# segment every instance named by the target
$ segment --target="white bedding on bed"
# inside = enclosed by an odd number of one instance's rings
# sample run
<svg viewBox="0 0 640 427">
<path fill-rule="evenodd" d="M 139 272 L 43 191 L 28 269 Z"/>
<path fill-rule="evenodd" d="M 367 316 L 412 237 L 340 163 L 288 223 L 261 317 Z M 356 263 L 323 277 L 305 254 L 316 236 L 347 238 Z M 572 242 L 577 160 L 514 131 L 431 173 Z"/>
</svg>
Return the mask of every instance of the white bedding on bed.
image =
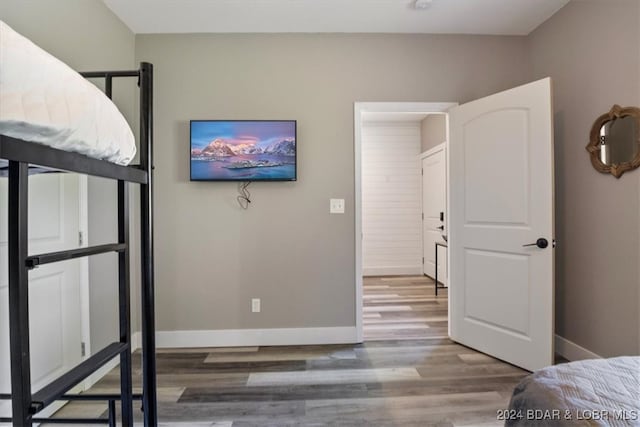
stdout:
<svg viewBox="0 0 640 427">
<path fill-rule="evenodd" d="M 77 152 L 96 158 L 124 165 L 129 163 L 136 153 L 135 138 L 127 122 L 112 101 L 99 89 L 65 64 L 10 28 L 0 20 L 0 134 L 47 145 L 61 150 Z"/>
<path fill-rule="evenodd" d="M 627 357 L 586 360 L 546 367 L 524 378 L 514 390 L 509 407 L 509 417 L 505 425 L 509 427 L 581 426 L 596 427 L 640 427 L 640 357 Z M 539 416 L 547 411 L 551 412 L 551 417 L 544 420 Z M 555 416 L 552 411 L 557 411 Z"/>
</svg>

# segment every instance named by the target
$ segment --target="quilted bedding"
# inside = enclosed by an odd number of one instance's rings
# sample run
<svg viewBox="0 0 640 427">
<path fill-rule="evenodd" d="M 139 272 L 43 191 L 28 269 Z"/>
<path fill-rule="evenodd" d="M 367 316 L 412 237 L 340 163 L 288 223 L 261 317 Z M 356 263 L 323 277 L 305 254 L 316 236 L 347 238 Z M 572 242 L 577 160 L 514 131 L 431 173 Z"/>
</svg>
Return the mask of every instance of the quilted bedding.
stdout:
<svg viewBox="0 0 640 427">
<path fill-rule="evenodd" d="M 553 366 L 539 370 L 523 379 L 513 392 L 508 412 L 505 414 L 506 426 L 598 426 L 617 427 L 640 426 L 640 357 L 619 357 L 608 359 L 587 360 Z"/>
<path fill-rule="evenodd" d="M 24 140 L 48 145 L 61 150 L 78 152 L 87 156 L 124 165 L 131 161 L 136 152 L 135 139 L 128 123 L 110 99 L 95 86 L 66 65 L 25 38 L 0 21 L 0 134 Z"/>
</svg>

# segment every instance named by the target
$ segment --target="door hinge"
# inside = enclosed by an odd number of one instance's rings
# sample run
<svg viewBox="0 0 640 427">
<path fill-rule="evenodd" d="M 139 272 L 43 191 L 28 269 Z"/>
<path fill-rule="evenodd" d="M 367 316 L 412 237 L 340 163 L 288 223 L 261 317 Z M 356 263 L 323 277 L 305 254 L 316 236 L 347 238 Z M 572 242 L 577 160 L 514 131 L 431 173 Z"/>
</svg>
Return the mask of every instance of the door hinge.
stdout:
<svg viewBox="0 0 640 427">
<path fill-rule="evenodd" d="M 422 262 L 423 266 L 425 262 L 425 258 L 423 257 L 422 257 Z"/>
<path fill-rule="evenodd" d="M 79 231 L 78 234 L 78 243 L 81 247 L 84 243 L 84 233 L 81 231 Z"/>
<path fill-rule="evenodd" d="M 422 219 L 424 222 L 424 213 L 422 213 Z"/>
<path fill-rule="evenodd" d="M 421 172 L 422 177 L 424 174 L 424 170 L 422 167 Z"/>
<path fill-rule="evenodd" d="M 81 342 L 81 356 L 84 357 L 86 356 L 86 344 L 85 342 Z"/>
</svg>

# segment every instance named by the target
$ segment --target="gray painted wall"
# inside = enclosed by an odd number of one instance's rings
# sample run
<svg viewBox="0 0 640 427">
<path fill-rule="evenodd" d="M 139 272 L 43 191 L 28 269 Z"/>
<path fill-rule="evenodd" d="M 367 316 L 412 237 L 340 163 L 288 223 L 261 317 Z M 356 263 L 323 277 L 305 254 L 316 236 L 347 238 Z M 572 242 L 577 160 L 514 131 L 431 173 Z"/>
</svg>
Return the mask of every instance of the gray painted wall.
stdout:
<svg viewBox="0 0 640 427">
<path fill-rule="evenodd" d="M 550 75 L 554 82 L 556 165 L 557 271 L 556 321 L 558 334 L 602 356 L 640 353 L 639 330 L 640 321 L 638 292 L 640 281 L 638 266 L 640 225 L 639 216 L 639 170 L 628 173 L 618 180 L 612 176 L 601 174 L 592 168 L 585 147 L 588 142 L 590 128 L 597 117 L 606 112 L 616 103 L 627 106 L 640 104 L 640 2 L 636 0 L 596 1 L 571 2 L 532 34 L 530 40 L 534 79 Z"/>
<path fill-rule="evenodd" d="M 353 102 L 360 101 L 467 101 L 529 81 L 530 69 L 526 38 L 520 37 L 435 36 L 411 35 L 137 35 L 136 57 L 155 64 L 157 324 L 159 331 L 261 328 L 353 326 L 355 322 Z M 298 119 L 299 179 L 294 183 L 252 183 L 252 203 L 246 212 L 237 206 L 235 183 L 189 182 L 189 119 Z M 330 198 L 346 198 L 346 215 L 330 215 L 328 209 Z M 262 314 L 250 314 L 251 297 L 262 298 Z"/>
<path fill-rule="evenodd" d="M 640 352 L 639 284 L 640 280 L 640 172 L 634 171 L 617 180 L 593 171 L 584 150 L 592 121 L 614 103 L 640 105 L 640 7 L 637 0 L 595 1 L 586 0 L 569 4 L 527 38 L 447 36 L 331 35 L 138 35 L 135 56 L 156 63 L 157 213 L 158 327 L 162 330 L 324 326 L 353 326 L 353 130 L 352 105 L 354 101 L 467 101 L 550 74 L 554 80 L 556 117 L 558 274 L 557 285 L 557 333 L 603 356 Z M 241 211 L 235 203 L 235 185 L 226 183 L 188 183 L 188 119 L 223 118 L 293 118 L 299 120 L 299 182 L 252 184 L 253 202 L 249 211 Z M 76 69 L 127 68 L 134 65 L 133 34 L 99 0 L 3 0 L 0 4 L 0 18 Z M 115 309 L 103 303 L 115 288 L 114 271 L 98 258 L 92 264 L 93 280 L 102 283 L 92 287 L 92 331 L 96 345 L 108 341 L 115 330 Z M 106 188 L 92 179 L 90 216 L 94 219 L 92 240 L 110 240 L 113 224 L 107 225 L 114 187 Z M 116 91 L 116 102 L 135 125 L 135 89 Z M 347 198 L 347 215 L 328 216 L 327 198 Z M 263 314 L 248 313 L 250 297 L 263 297 Z"/>
<path fill-rule="evenodd" d="M 100 0 L 69 0 L 61 1 L 39 0 L 1 0 L 0 5 L 0 18 L 14 29 L 75 69 L 81 70 L 128 69 L 134 67 L 134 57 L 135 39 L 133 34 Z M 115 254 L 90 258 L 90 301 L 92 350 L 98 350 L 118 338 L 117 307 L 117 262 Z M 116 183 L 96 178 L 89 178 L 89 240 L 91 244 L 111 242 L 117 238 L 116 197 Z M 133 125 L 137 124 L 136 99 L 137 93 L 136 82 L 132 79 L 128 81 L 114 81 L 114 101 Z M 135 290 L 132 295 L 136 306 L 137 294 Z"/>
<path fill-rule="evenodd" d="M 446 114 L 430 114 L 421 123 L 421 149 L 423 153 L 446 141 L 447 138 L 446 133 L 447 129 L 446 124 Z"/>
</svg>

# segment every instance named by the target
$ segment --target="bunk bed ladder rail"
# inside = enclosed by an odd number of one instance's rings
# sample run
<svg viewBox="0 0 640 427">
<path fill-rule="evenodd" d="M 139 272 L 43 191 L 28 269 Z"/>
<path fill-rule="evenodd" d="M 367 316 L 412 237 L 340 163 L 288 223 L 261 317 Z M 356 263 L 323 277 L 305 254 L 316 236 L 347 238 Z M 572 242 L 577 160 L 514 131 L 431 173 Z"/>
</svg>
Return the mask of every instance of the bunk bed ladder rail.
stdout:
<svg viewBox="0 0 640 427">
<path fill-rule="evenodd" d="M 129 184 L 121 169 L 118 181 L 118 243 L 88 247 L 32 256 L 28 256 L 28 162 L 9 160 L 9 203 L 8 218 L 10 226 L 8 238 L 9 260 L 9 310 L 12 395 L 2 394 L 0 399 L 12 399 L 12 418 L 0 418 L 0 422 L 13 421 L 14 425 L 31 427 L 32 423 L 46 421 L 32 417 L 55 400 L 107 400 L 109 419 L 71 419 L 45 420 L 50 423 L 61 422 L 79 424 L 104 424 L 115 425 L 115 400 L 121 400 L 122 426 L 133 426 L 133 399 L 143 400 L 144 426 L 157 427 L 157 416 L 153 265 L 153 198 L 152 179 L 153 159 L 152 64 L 142 62 L 139 71 L 94 72 L 82 73 L 87 78 L 105 77 L 105 94 L 112 98 L 112 77 L 137 77 L 140 88 L 140 168 L 145 174 L 145 180 L 135 180 L 141 185 L 140 194 L 141 207 L 142 299 L 143 395 L 132 395 L 131 345 L 129 199 Z M 31 389 L 29 335 L 28 271 L 40 265 L 108 252 L 118 252 L 119 342 L 110 344 L 34 394 Z M 68 391 L 116 356 L 120 356 L 121 395 L 65 395 Z M 102 168 L 95 167 L 96 175 L 105 176 Z M 82 171 L 91 174 L 92 166 L 86 166 Z M 53 161 L 64 161 L 53 156 Z M 7 144 L 11 149 L 11 140 Z"/>
<path fill-rule="evenodd" d="M 131 346 L 130 334 L 130 311 L 129 278 L 128 197 L 126 183 L 119 181 L 118 220 L 119 244 L 90 247 L 33 256 L 28 256 L 28 163 L 9 161 L 9 223 L 16 225 L 9 228 L 8 248 L 9 252 L 9 307 L 10 329 L 12 398 L 12 416 L 14 425 L 23 426 L 32 425 L 34 415 L 59 398 L 117 355 L 121 357 L 122 411 L 122 421 L 124 426 L 132 426 Z M 30 350 L 29 337 L 28 270 L 43 264 L 105 252 L 110 249 L 117 251 L 119 255 L 119 295 L 120 341 L 109 345 L 96 353 L 32 395 L 31 387 Z"/>
<path fill-rule="evenodd" d="M 142 62 L 140 69 L 140 148 L 140 166 L 147 174 L 147 182 L 140 185 L 141 225 L 141 254 L 143 262 L 141 274 L 141 286 L 142 290 L 141 309 L 142 319 L 141 330 L 142 340 L 143 402 L 144 426 L 149 427 L 156 427 L 158 422 L 157 414 L 155 336 L 154 252 L 153 203 L 153 87 L 153 67 L 150 63 Z"/>
</svg>

